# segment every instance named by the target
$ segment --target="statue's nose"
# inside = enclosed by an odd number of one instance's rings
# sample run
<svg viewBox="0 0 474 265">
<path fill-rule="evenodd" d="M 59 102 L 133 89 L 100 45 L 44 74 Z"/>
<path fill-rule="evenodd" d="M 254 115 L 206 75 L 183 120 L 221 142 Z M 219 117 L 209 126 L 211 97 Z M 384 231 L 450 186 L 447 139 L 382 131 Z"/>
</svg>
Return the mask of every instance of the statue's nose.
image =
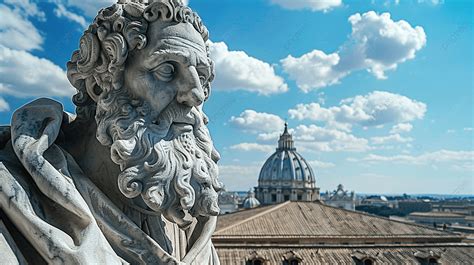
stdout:
<svg viewBox="0 0 474 265">
<path fill-rule="evenodd" d="M 180 87 L 177 96 L 177 101 L 182 104 L 192 107 L 201 105 L 203 102 L 205 97 L 204 92 L 202 88 L 198 72 L 194 66 L 189 66 L 183 78 L 185 78 L 187 82 L 185 82 L 185 87 Z"/>
</svg>

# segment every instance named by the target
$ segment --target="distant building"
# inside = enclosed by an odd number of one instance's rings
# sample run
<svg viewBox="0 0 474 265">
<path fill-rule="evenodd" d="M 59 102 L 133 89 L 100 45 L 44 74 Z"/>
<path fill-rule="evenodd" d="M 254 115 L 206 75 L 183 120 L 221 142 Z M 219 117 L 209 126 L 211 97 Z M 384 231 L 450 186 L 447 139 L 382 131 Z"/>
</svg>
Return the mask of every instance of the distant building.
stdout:
<svg viewBox="0 0 474 265">
<path fill-rule="evenodd" d="M 385 196 L 373 195 L 375 196 L 369 196 L 361 200 L 360 206 L 361 205 L 372 206 L 383 207 L 381 206 L 393 207 L 393 203 L 389 202 Z"/>
<path fill-rule="evenodd" d="M 432 203 L 432 207 L 433 211 L 438 212 L 448 212 L 474 216 L 474 202 L 469 200 L 446 200 L 442 201 L 437 201 Z"/>
<path fill-rule="evenodd" d="M 219 195 L 218 202 L 220 210 L 220 214 L 225 214 L 234 212 L 238 210 L 238 206 L 239 200 L 238 196 L 236 192 L 221 192 Z"/>
<path fill-rule="evenodd" d="M 291 135 L 288 131 L 287 124 L 285 124 L 284 132 L 280 137 L 278 143 L 278 147 L 275 152 L 268 158 L 261 169 L 258 181 L 258 185 L 255 189 L 256 197 L 261 203 L 265 205 L 279 203 L 290 200 L 297 201 L 312 201 L 319 200 L 319 190 L 316 186 L 314 173 L 308 162 L 297 152 Z"/>
<path fill-rule="evenodd" d="M 402 200 L 398 201 L 398 209 L 403 216 L 407 215 L 414 212 L 429 212 L 432 210 L 432 206 L 430 202 L 425 200 L 421 200 L 411 199 L 409 200 Z"/>
<path fill-rule="evenodd" d="M 474 225 L 474 221 L 472 216 L 468 216 L 463 214 L 451 212 L 437 212 L 431 211 L 433 212 L 413 212 L 408 215 L 408 219 L 416 222 L 417 223 L 428 225 L 434 225 L 439 226 L 448 225 L 452 225 L 456 224 L 461 225 L 470 226 Z"/>
<path fill-rule="evenodd" d="M 249 209 L 258 207 L 259 205 L 260 207 L 260 202 L 255 198 L 255 194 L 253 191 L 249 191 L 247 197 L 244 199 L 242 207 L 245 209 Z"/>
<path fill-rule="evenodd" d="M 356 197 L 354 191 L 348 192 L 350 191 L 345 191 L 343 186 L 344 185 L 340 184 L 336 187 L 338 188 L 332 192 L 326 192 L 325 196 L 323 196 L 324 203 L 331 206 L 345 209 L 354 211 L 355 209 L 355 205 Z"/>
<path fill-rule="evenodd" d="M 317 202 L 300 202 L 288 201 L 275 205 L 270 205 L 219 216 L 216 229 L 213 235 L 212 240 L 222 265 L 233 264 L 258 264 L 262 265 L 285 264 L 297 265 L 302 264 L 447 264 L 471 264 L 474 259 L 474 244 L 463 243 L 465 236 L 424 226 L 399 222 L 363 213 L 333 207 Z"/>
</svg>

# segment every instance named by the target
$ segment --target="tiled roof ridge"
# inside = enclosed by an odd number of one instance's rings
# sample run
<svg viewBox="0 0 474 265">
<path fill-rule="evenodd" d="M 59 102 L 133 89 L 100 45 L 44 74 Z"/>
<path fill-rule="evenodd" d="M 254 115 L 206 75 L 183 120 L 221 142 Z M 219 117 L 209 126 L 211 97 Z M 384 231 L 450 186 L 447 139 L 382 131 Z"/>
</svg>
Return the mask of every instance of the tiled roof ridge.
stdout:
<svg viewBox="0 0 474 265">
<path fill-rule="evenodd" d="M 295 247 L 300 248 L 308 248 L 312 249 L 316 247 L 321 249 L 328 248 L 341 248 L 345 249 L 350 248 L 359 249 L 394 248 L 433 248 L 456 247 L 461 247 L 474 248 L 474 243 L 456 242 L 458 243 L 415 243 L 393 244 L 388 244 L 384 243 L 378 244 L 351 244 L 347 245 L 343 244 L 290 244 L 280 243 L 268 245 L 264 245 L 260 243 L 246 243 L 245 245 L 234 243 L 215 243 L 221 248 L 236 248 L 245 249 L 247 248 L 252 249 L 261 248 L 263 249 L 271 247 L 272 248 L 285 248 L 294 249 Z"/>
<path fill-rule="evenodd" d="M 325 204 L 320 201 L 307 202 L 305 201 L 298 201 L 298 203 L 317 203 L 323 206 L 340 210 L 347 212 L 351 214 L 359 214 L 384 220 L 399 223 L 404 225 L 413 226 L 438 232 L 443 233 L 460 236 L 459 235 L 459 234 L 449 231 L 444 230 L 442 231 L 435 229 L 431 227 L 422 225 L 420 224 L 404 222 L 392 219 L 385 217 L 372 214 L 360 211 L 353 211 L 342 208 L 337 207 Z"/>
<path fill-rule="evenodd" d="M 224 231 L 232 228 L 259 217 L 265 215 L 278 209 L 284 206 L 289 204 L 292 201 L 287 201 L 280 204 L 276 205 L 275 205 L 266 210 L 255 215 L 240 221 L 235 223 L 231 225 L 215 231 L 214 233 L 222 232 Z"/>
</svg>

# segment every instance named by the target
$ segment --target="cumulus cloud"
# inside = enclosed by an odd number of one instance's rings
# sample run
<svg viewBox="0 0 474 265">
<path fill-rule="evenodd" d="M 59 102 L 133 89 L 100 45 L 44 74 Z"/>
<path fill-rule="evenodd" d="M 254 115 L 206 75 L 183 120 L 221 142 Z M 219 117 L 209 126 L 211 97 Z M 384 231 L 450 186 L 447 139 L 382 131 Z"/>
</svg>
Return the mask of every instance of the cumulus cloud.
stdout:
<svg viewBox="0 0 474 265">
<path fill-rule="evenodd" d="M 7 101 L 1 97 L 0 98 L 0 112 L 7 111 L 11 110 L 10 109 L 10 107 Z"/>
<path fill-rule="evenodd" d="M 250 56 L 243 51 L 230 51 L 224 42 L 209 42 L 210 46 L 210 54 L 215 64 L 216 73 L 216 77 L 213 83 L 213 87 L 219 90 L 243 90 L 253 92 L 264 95 L 287 92 L 288 88 L 282 77 L 276 75 L 273 66 L 265 62 Z"/>
<path fill-rule="evenodd" d="M 38 19 L 44 19 L 44 13 L 38 9 L 35 3 L 25 0 L 19 1 L 4 1 L 8 5 L 0 4 L 0 40 L 0 93 L 17 97 L 55 96 L 60 97 L 73 95 L 74 90 L 67 80 L 65 71 L 61 68 L 49 60 L 32 55 L 29 51 L 42 48 L 43 38 L 37 29 L 30 20 L 33 15 Z"/>
<path fill-rule="evenodd" d="M 357 137 L 349 133 L 335 129 L 322 127 L 312 124 L 313 125 L 300 125 L 295 128 L 294 134 L 294 139 L 298 142 L 298 146 L 300 146 L 306 151 L 323 151 L 327 152 L 334 151 L 362 152 L 370 149 L 367 139 Z"/>
<path fill-rule="evenodd" d="M 373 137 L 371 138 L 371 142 L 376 145 L 378 145 L 390 143 L 405 143 L 413 141 L 413 138 L 409 137 L 403 137 L 399 134 L 390 134 L 392 135 L 377 137 Z"/>
<path fill-rule="evenodd" d="M 343 72 L 334 71 L 333 68 L 339 64 L 340 58 L 337 53 L 327 54 L 319 50 L 314 50 L 297 58 L 290 55 L 281 61 L 283 68 L 290 77 L 295 80 L 298 87 L 305 92 L 309 92 L 314 88 L 329 86 L 338 83 L 340 78 L 341 78 L 347 74 Z"/>
<path fill-rule="evenodd" d="M 325 162 L 317 160 L 310 160 L 312 161 L 308 161 L 310 165 L 314 168 L 319 169 L 331 168 L 335 166 L 335 164 L 330 162 Z"/>
<path fill-rule="evenodd" d="M 72 7 L 74 7 L 80 10 L 87 16 L 91 18 L 96 16 L 98 12 L 100 9 L 108 7 L 118 2 L 116 1 L 118 0 L 67 0 L 62 2 L 63 3 L 67 6 Z"/>
<path fill-rule="evenodd" d="M 244 110 L 238 117 L 232 116 L 229 122 L 233 125 L 245 132 L 254 133 L 271 133 L 282 130 L 284 125 L 284 121 L 280 117 L 276 115 L 263 112 L 257 112 L 253 110 Z"/>
<path fill-rule="evenodd" d="M 67 19 L 77 23 L 84 28 L 86 28 L 88 25 L 85 18 L 69 10 L 63 5 L 59 3 L 58 3 L 56 8 L 54 10 L 55 15 L 60 18 L 63 17 Z"/>
<path fill-rule="evenodd" d="M 37 57 L 25 51 L 14 50 L 0 45 L 0 93 L 20 97 L 57 96 L 55 97 L 69 96 L 73 95 L 75 90 L 67 80 L 65 71 L 47 59 Z"/>
<path fill-rule="evenodd" d="M 20 12 L 26 16 L 30 17 L 34 17 L 40 21 L 44 21 L 45 19 L 45 13 L 39 9 L 36 3 L 28 0 L 4 0 L 4 3 L 11 5 L 15 10 Z"/>
<path fill-rule="evenodd" d="M 409 123 L 400 123 L 395 125 L 394 125 L 390 131 L 390 133 L 394 134 L 401 133 L 406 133 L 411 131 L 413 127 L 413 125 Z"/>
<path fill-rule="evenodd" d="M 383 163 L 385 162 L 390 163 L 406 164 L 417 165 L 435 165 L 438 163 L 448 163 L 453 166 L 460 168 L 467 168 L 472 167 L 474 163 L 474 151 L 460 151 L 444 150 L 437 150 L 439 151 L 428 152 L 418 155 L 403 155 L 385 156 L 373 154 L 370 154 L 360 159 L 354 158 L 347 159 L 350 161 L 355 162 Z"/>
<path fill-rule="evenodd" d="M 269 153 L 276 149 L 274 145 L 268 145 L 256 143 L 249 143 L 245 142 L 243 143 L 242 143 L 230 146 L 229 148 L 233 150 L 245 151 L 256 152 L 254 151 L 260 152 Z"/>
<path fill-rule="evenodd" d="M 314 124 L 309 125 L 299 125 L 289 130 L 297 144 L 297 148 L 307 151 L 322 151 L 326 152 L 335 151 L 353 151 L 358 152 L 370 149 L 367 139 L 357 137 L 348 132 L 337 128 L 321 127 Z M 237 117 L 233 116 L 229 122 L 234 126 L 245 132 L 258 135 L 256 136 L 257 143 L 243 143 L 231 146 L 230 149 L 245 151 L 255 151 L 268 152 L 274 149 L 277 141 L 283 129 L 284 121 L 278 116 L 273 114 L 261 112 L 257 112 L 253 110 L 246 110 Z"/>
<path fill-rule="evenodd" d="M 13 49 L 28 50 L 40 49 L 43 42 L 43 39 L 39 32 L 27 16 L 31 15 L 40 11 L 23 11 L 24 9 L 16 6 L 10 7 L 6 5 L 0 4 L 0 45 Z"/>
<path fill-rule="evenodd" d="M 435 5 L 443 4 L 444 2 L 444 0 L 418 0 L 418 3 L 427 3 L 437 6 Z"/>
<path fill-rule="evenodd" d="M 299 57 L 289 56 L 281 60 L 284 71 L 295 81 L 299 88 L 305 92 L 339 83 L 341 79 L 354 71 L 361 70 L 366 70 L 379 79 L 386 79 L 386 70 L 394 70 L 401 63 L 414 58 L 416 54 L 426 43 L 426 34 L 421 26 L 413 27 L 405 20 L 393 21 L 389 13 L 376 14 L 373 10 L 363 14 L 356 13 L 348 18 L 352 28 L 352 32 L 348 40 L 336 52 L 328 54 L 319 50 L 314 50 Z"/>
<path fill-rule="evenodd" d="M 334 127 L 338 127 L 342 128 L 347 124 L 346 128 L 356 124 L 362 126 L 378 126 L 390 123 L 404 123 L 423 118 L 427 108 L 426 104 L 401 95 L 383 91 L 375 91 L 365 95 L 360 95 L 342 100 L 339 105 L 327 108 L 323 107 L 318 103 L 298 104 L 295 108 L 288 111 L 290 118 L 300 120 L 309 119 L 307 120 L 326 122 Z M 396 124 L 394 128 L 407 131 L 411 130 L 411 124 Z"/>
<path fill-rule="evenodd" d="M 269 142 L 276 143 L 282 133 L 282 129 L 281 128 L 277 131 L 276 131 L 269 133 L 259 133 L 257 136 L 257 141 L 262 142 Z M 289 129 L 290 134 L 294 132 L 294 130 L 293 129 Z"/>
<path fill-rule="evenodd" d="M 312 11 L 327 11 L 335 7 L 341 6 L 342 4 L 342 0 L 271 0 L 271 2 L 280 6 L 287 9 L 293 10 L 308 9 Z"/>
<path fill-rule="evenodd" d="M 256 185 L 261 167 L 263 164 L 263 162 L 259 163 L 246 165 L 219 165 L 219 176 L 220 180 L 225 184 L 225 188 L 227 191 L 246 190 Z"/>
</svg>

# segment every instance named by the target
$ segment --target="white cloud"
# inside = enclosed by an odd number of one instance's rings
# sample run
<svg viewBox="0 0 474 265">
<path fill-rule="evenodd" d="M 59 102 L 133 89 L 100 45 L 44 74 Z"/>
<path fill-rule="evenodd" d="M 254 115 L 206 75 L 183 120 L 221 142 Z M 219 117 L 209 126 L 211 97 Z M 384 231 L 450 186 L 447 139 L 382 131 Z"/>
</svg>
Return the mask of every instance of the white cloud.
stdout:
<svg viewBox="0 0 474 265">
<path fill-rule="evenodd" d="M 297 141 L 296 148 L 302 147 L 306 151 L 324 151 L 326 152 L 335 151 L 362 152 L 370 149 L 367 139 L 357 137 L 349 133 L 335 129 L 321 127 L 314 125 L 300 125 L 295 128 L 294 139 Z"/>
<path fill-rule="evenodd" d="M 371 138 L 371 142 L 376 145 L 379 145 L 389 143 L 405 143 L 413 141 L 413 138 L 409 137 L 403 137 L 399 134 L 393 134 L 391 135 L 379 137 L 373 137 Z"/>
<path fill-rule="evenodd" d="M 467 168 L 471 167 L 474 162 L 474 151 L 463 151 L 441 150 L 432 152 L 428 152 L 417 156 L 409 155 L 403 155 L 385 156 L 373 154 L 370 154 L 360 159 L 351 158 L 347 160 L 354 162 L 360 162 L 379 163 L 383 162 L 392 163 L 404 164 L 421 165 L 435 165 L 438 163 L 447 163 L 453 166 Z"/>
<path fill-rule="evenodd" d="M 1 97 L 0 98 L 0 112 L 7 111 L 11 110 L 10 109 L 10 105 L 9 107 L 8 101 L 7 103 L 6 100 Z"/>
<path fill-rule="evenodd" d="M 341 124 L 352 125 L 357 124 L 361 126 L 377 126 L 389 123 L 400 123 L 409 122 L 418 119 L 422 119 L 426 111 L 426 104 L 417 101 L 401 95 L 382 91 L 375 91 L 365 95 L 360 95 L 342 100 L 339 105 L 327 108 L 323 107 L 318 103 L 302 104 L 298 104 L 295 108 L 288 111 L 290 118 L 300 120 L 308 119 L 309 120 L 326 122 L 334 127 Z M 408 125 L 402 125 L 406 130 Z M 342 128 L 345 126 L 339 126 Z"/>
<path fill-rule="evenodd" d="M 379 79 L 386 79 L 385 71 L 397 69 L 398 64 L 414 58 L 416 52 L 426 45 L 426 36 L 423 28 L 419 26 L 413 27 L 407 22 L 403 20 L 393 21 L 388 13 L 377 14 L 373 10 L 363 14 L 356 13 L 348 18 L 352 26 L 352 32 L 348 40 L 337 52 L 327 54 L 323 51 L 315 50 L 296 58 L 290 55 L 281 60 L 284 71 L 288 73 L 290 77 L 295 80 L 299 88 L 305 92 L 316 89 L 336 84 L 345 76 L 354 71 L 365 69 Z"/>
<path fill-rule="evenodd" d="M 310 160 L 312 161 L 308 161 L 310 165 L 314 168 L 324 169 L 327 168 L 331 168 L 335 166 L 335 164 L 330 162 L 325 162 L 317 160 Z"/>
<path fill-rule="evenodd" d="M 28 0 L 5 0 L 4 3 L 8 4 L 14 7 L 15 11 L 18 11 L 28 17 L 34 17 L 39 20 L 42 21 L 46 20 L 45 19 L 45 13 L 39 9 L 35 2 L 31 2 Z"/>
<path fill-rule="evenodd" d="M 9 48 L 23 50 L 29 50 L 40 49 L 43 42 L 43 39 L 39 32 L 28 18 L 26 12 L 22 12 L 19 8 L 14 9 L 0 3 L 0 45 L 2 45 Z"/>
<path fill-rule="evenodd" d="M 470 127 L 463 128 L 464 131 L 473 131 L 474 129 L 474 128 Z"/>
<path fill-rule="evenodd" d="M 65 71 L 51 61 L 32 55 L 28 51 L 36 49 L 41 49 L 43 42 L 43 38 L 37 29 L 29 19 L 32 15 L 40 19 L 44 18 L 44 14 L 35 4 L 25 0 L 20 1 L 5 1 L 13 7 L 0 4 L 0 39 L 0 93 L 20 97 L 55 96 L 61 97 L 74 95 L 74 90 L 67 80 Z"/>
<path fill-rule="evenodd" d="M 313 124 L 311 125 L 298 125 L 295 129 L 288 129 L 296 142 L 296 147 L 302 150 L 311 152 L 318 151 L 330 152 L 331 151 L 354 151 L 358 152 L 371 149 L 368 145 L 368 140 L 363 138 L 359 138 L 345 131 L 335 128 L 321 127 Z M 277 115 L 266 113 L 260 113 L 253 110 L 246 110 L 237 117 L 233 116 L 229 122 L 243 131 L 248 133 L 257 134 L 256 139 L 259 143 L 243 143 L 231 146 L 232 150 L 269 152 L 275 148 L 278 139 L 283 129 L 284 121 Z"/>
<path fill-rule="evenodd" d="M 309 9 L 312 11 L 327 11 L 335 7 L 341 6 L 342 4 L 342 0 L 271 0 L 271 2 L 280 6 L 287 9 L 294 10 L 305 9 Z"/>
<path fill-rule="evenodd" d="M 444 2 L 444 0 L 418 0 L 418 3 L 428 3 L 433 5 L 437 5 L 445 3 Z"/>
<path fill-rule="evenodd" d="M 229 122 L 238 128 L 246 132 L 255 133 L 271 133 L 282 130 L 284 125 L 284 121 L 280 117 L 276 115 L 262 112 L 257 112 L 253 110 L 244 110 L 238 117 L 232 116 Z"/>
<path fill-rule="evenodd" d="M 108 7 L 118 2 L 116 1 L 118 0 L 68 0 L 64 2 L 63 3 L 67 6 L 71 6 L 77 8 L 83 12 L 86 16 L 91 17 L 95 17 L 100 9 Z"/>
<path fill-rule="evenodd" d="M 291 78 L 295 80 L 298 87 L 305 92 L 309 92 L 314 88 L 329 86 L 338 83 L 340 79 L 348 73 L 335 71 L 332 69 L 339 64 L 340 58 L 337 53 L 327 54 L 319 50 L 314 50 L 297 58 L 290 55 L 281 61 L 283 68 Z"/>
<path fill-rule="evenodd" d="M 235 150 L 250 152 L 256 152 L 254 151 L 260 152 L 269 153 L 276 149 L 274 145 L 268 145 L 256 143 L 241 143 L 239 144 L 233 145 L 229 147 L 230 149 Z"/>
<path fill-rule="evenodd" d="M 287 92 L 288 88 L 282 77 L 276 75 L 273 66 L 265 62 L 250 56 L 242 51 L 230 51 L 224 42 L 218 42 L 214 43 L 209 41 L 210 49 L 210 54 L 215 64 L 216 73 L 216 77 L 213 83 L 213 87 L 220 90 L 243 90 L 253 92 L 264 95 Z"/>
<path fill-rule="evenodd" d="M 238 191 L 247 190 L 251 187 L 256 186 L 261 166 L 263 165 L 263 161 L 262 163 L 247 165 L 219 165 L 219 177 L 220 181 L 224 183 L 226 191 Z"/>
<path fill-rule="evenodd" d="M 84 28 L 86 28 L 88 25 L 85 18 L 79 15 L 74 13 L 69 10 L 67 10 L 65 6 L 59 3 L 58 3 L 56 8 L 54 10 L 55 15 L 60 18 L 63 17 L 67 18 L 67 19 L 77 23 L 83 27 Z"/>
<path fill-rule="evenodd" d="M 412 124 L 408 123 L 401 123 L 394 125 L 390 131 L 390 133 L 395 134 L 399 133 L 403 133 L 410 132 L 411 131 L 413 127 Z"/>
<path fill-rule="evenodd" d="M 259 133 L 257 136 L 257 141 L 262 142 L 269 142 L 276 143 L 278 140 L 282 132 L 282 131 L 281 127 L 278 131 L 276 131 L 269 133 Z M 293 133 L 294 130 L 290 129 L 289 128 L 289 132 L 292 133 Z"/>
<path fill-rule="evenodd" d="M 25 51 L 14 50 L 0 45 L 0 93 L 12 95 L 18 97 L 56 96 L 56 97 L 69 96 L 73 95 L 75 90 L 67 80 L 65 71 L 47 59 L 37 57 Z"/>
</svg>

